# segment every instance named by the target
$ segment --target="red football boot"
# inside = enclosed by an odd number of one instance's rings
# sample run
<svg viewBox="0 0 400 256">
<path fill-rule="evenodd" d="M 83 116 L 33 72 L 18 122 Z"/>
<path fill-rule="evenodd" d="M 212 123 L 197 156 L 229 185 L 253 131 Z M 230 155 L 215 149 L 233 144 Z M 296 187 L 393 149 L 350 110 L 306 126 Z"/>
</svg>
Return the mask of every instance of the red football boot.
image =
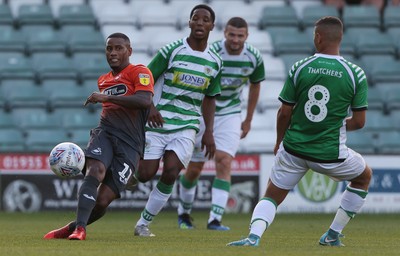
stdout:
<svg viewBox="0 0 400 256">
<path fill-rule="evenodd" d="M 69 235 L 68 239 L 71 240 L 85 240 L 86 236 L 86 232 L 85 228 L 81 226 L 77 226 L 76 228 L 71 235 Z"/>
<path fill-rule="evenodd" d="M 55 230 L 53 230 L 47 233 L 43 238 L 46 239 L 63 239 L 67 238 L 71 235 L 73 231 L 72 230 L 71 232 L 69 227 L 72 222 L 65 226 Z"/>
</svg>

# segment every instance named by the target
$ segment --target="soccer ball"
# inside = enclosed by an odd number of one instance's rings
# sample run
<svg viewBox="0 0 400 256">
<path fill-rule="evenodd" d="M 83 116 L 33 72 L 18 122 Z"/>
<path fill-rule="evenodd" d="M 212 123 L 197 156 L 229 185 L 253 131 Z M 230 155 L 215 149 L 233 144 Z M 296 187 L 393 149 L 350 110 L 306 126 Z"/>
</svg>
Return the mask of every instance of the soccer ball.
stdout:
<svg viewBox="0 0 400 256">
<path fill-rule="evenodd" d="M 51 151 L 49 157 L 49 162 L 51 170 L 58 176 L 63 178 L 76 176 L 81 173 L 84 167 L 85 161 L 85 156 L 83 150 L 77 145 L 73 143 L 69 142 L 64 142 L 55 146 Z"/>
</svg>

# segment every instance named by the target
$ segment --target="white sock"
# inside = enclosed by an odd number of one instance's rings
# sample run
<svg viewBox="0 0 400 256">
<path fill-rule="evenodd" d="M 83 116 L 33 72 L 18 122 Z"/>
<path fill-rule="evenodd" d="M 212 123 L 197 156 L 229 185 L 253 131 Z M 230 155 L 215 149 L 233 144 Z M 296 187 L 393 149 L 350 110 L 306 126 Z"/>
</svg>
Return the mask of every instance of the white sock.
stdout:
<svg viewBox="0 0 400 256">
<path fill-rule="evenodd" d="M 180 198 L 178 207 L 177 211 L 179 216 L 180 215 L 184 213 L 190 214 L 192 209 L 192 207 L 195 197 L 196 187 L 198 180 L 191 181 L 187 180 L 184 174 L 182 174 L 179 179 L 179 198 Z"/>
<path fill-rule="evenodd" d="M 342 196 L 341 200 L 341 204 L 331 225 L 330 228 L 335 231 L 341 233 L 344 228 L 348 223 L 360 210 L 364 204 L 366 199 L 365 198 L 368 192 L 360 189 L 356 189 L 349 186 L 348 185 Z"/>
<path fill-rule="evenodd" d="M 250 229 L 250 233 L 259 236 L 261 239 L 261 237 L 265 231 L 272 223 L 276 214 L 276 210 L 277 208 L 276 204 L 272 199 L 266 198 L 262 198 L 258 203 L 254 209 L 253 212 L 251 220 Z"/>
<path fill-rule="evenodd" d="M 230 182 L 220 179 L 215 178 L 213 182 L 212 191 L 212 204 L 209 218 L 208 223 L 209 223 L 215 219 L 219 221 L 221 221 L 229 198 L 230 184 Z"/>
<path fill-rule="evenodd" d="M 155 187 L 150 194 L 147 202 L 145 208 L 141 214 L 141 216 L 136 225 L 136 226 L 141 225 L 149 225 L 152 221 L 154 217 L 158 214 L 165 205 L 169 198 L 171 194 L 171 193 L 166 194 L 159 191 L 158 187 Z"/>
</svg>

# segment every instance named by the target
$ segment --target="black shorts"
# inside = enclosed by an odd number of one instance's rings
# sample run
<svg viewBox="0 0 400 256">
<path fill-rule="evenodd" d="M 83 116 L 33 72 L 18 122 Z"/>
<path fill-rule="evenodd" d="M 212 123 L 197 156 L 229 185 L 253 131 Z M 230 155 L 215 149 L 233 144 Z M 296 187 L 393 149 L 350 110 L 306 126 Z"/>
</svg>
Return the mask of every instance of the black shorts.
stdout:
<svg viewBox="0 0 400 256">
<path fill-rule="evenodd" d="M 86 149 L 85 150 L 85 157 L 96 159 L 102 162 L 106 168 L 106 174 L 102 183 L 110 187 L 116 194 L 119 197 L 124 190 L 129 178 L 137 168 L 140 160 L 140 154 L 124 141 L 116 137 L 99 127 L 91 130 L 90 135 L 90 140 Z"/>
</svg>

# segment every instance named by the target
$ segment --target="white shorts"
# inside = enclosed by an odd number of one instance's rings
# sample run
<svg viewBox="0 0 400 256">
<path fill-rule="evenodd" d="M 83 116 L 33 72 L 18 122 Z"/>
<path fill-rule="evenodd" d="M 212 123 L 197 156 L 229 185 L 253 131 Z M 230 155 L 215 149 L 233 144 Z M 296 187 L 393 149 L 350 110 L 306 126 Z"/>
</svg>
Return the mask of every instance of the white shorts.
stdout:
<svg viewBox="0 0 400 256">
<path fill-rule="evenodd" d="M 192 129 L 188 129 L 186 130 L 178 131 L 178 132 L 162 134 L 163 133 L 149 132 L 151 131 L 146 132 L 146 144 L 144 154 L 144 160 L 148 160 L 161 159 L 164 154 L 166 150 L 173 150 L 186 169 L 190 161 L 194 147 L 194 144 L 196 131 Z"/>
<path fill-rule="evenodd" d="M 274 161 L 270 178 L 274 185 L 282 189 L 289 190 L 293 189 L 296 185 L 306 173 L 310 169 L 314 171 L 328 176 L 334 180 L 339 181 L 348 181 L 360 175 L 365 170 L 366 164 L 362 156 L 358 153 L 349 148 L 348 149 L 348 156 L 344 162 L 334 163 L 319 163 L 303 159 L 292 155 L 285 151 L 285 150 L 281 144 Z"/>
<path fill-rule="evenodd" d="M 242 122 L 240 114 L 231 114 L 233 115 L 215 116 L 214 121 L 214 126 L 213 133 L 217 151 L 222 151 L 227 153 L 234 158 L 239 147 L 241 131 L 241 124 Z M 196 135 L 195 146 L 193 154 L 191 161 L 196 162 L 206 162 L 205 151 L 201 149 L 201 142 L 205 129 L 204 120 L 201 117 L 200 130 Z"/>
</svg>

